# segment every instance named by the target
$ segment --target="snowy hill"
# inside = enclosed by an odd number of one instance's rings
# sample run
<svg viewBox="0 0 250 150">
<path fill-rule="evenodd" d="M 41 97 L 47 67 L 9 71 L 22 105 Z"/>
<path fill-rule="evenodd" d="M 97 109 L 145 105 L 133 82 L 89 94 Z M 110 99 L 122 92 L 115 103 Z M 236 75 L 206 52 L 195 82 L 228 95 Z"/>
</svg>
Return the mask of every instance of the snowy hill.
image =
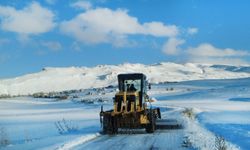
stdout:
<svg viewBox="0 0 250 150">
<path fill-rule="evenodd" d="M 92 68 L 84 67 L 55 68 L 45 68 L 40 72 L 26 75 L 15 78 L 9 79 L 0 80 L 0 95 L 6 94 L 13 95 L 26 95 L 35 93 L 40 92 L 45 92 L 60 91 L 76 89 L 83 89 L 100 87 L 104 87 L 117 84 L 117 74 L 122 73 L 126 73 L 141 72 L 147 75 L 148 78 L 151 83 L 167 82 L 182 81 L 190 80 L 209 79 L 218 79 L 241 78 L 250 77 L 250 66 L 235 66 L 215 65 L 193 64 L 189 63 L 185 64 L 167 63 L 162 63 L 150 65 L 136 64 L 127 64 L 116 65 L 100 65 Z"/>
</svg>

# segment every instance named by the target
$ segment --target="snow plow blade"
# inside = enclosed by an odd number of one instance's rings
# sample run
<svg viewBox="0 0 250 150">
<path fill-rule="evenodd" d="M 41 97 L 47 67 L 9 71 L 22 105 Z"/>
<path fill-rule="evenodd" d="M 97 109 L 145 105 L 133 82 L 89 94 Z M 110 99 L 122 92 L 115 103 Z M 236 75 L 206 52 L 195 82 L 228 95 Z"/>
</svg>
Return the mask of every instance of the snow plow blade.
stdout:
<svg viewBox="0 0 250 150">
<path fill-rule="evenodd" d="M 182 124 L 178 121 L 174 119 L 159 119 L 161 120 L 157 120 L 156 123 L 156 129 L 181 129 L 183 128 Z"/>
</svg>

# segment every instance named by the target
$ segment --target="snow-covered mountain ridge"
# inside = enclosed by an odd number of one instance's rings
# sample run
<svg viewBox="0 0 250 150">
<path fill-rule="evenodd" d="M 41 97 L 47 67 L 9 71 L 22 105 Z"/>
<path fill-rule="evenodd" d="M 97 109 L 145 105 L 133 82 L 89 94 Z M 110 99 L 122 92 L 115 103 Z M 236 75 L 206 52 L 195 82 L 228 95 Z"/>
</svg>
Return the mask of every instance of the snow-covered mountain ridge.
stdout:
<svg viewBox="0 0 250 150">
<path fill-rule="evenodd" d="M 104 87 L 117 84 L 117 75 L 120 73 L 129 73 L 140 72 L 146 74 L 150 82 L 153 83 L 183 81 L 191 80 L 210 79 L 222 79 L 243 78 L 250 77 L 250 66 L 235 66 L 219 65 L 197 64 L 188 63 L 184 64 L 180 64 L 165 62 L 151 65 L 135 64 L 129 64 L 129 63 L 118 65 L 101 65 L 94 67 L 78 67 L 56 68 L 45 68 L 40 72 L 26 75 L 14 78 L 0 80 L 0 95 L 6 94 L 13 95 L 26 95 L 41 92 L 63 91 L 68 90 L 93 88 Z"/>
</svg>

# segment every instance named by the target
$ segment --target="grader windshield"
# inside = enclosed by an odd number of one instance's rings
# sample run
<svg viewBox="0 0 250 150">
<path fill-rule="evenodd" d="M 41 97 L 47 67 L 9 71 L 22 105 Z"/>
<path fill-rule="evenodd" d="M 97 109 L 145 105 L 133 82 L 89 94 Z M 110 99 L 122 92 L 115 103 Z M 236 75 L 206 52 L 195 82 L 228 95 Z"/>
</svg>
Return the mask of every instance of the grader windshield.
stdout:
<svg viewBox="0 0 250 150">
<path fill-rule="evenodd" d="M 143 74 L 139 73 L 136 73 L 132 74 L 122 74 L 118 75 L 119 91 L 122 92 L 138 92 L 139 94 L 139 104 L 141 108 L 142 106 L 143 101 L 144 103 L 144 99 L 143 95 L 146 94 L 146 76 Z"/>
<path fill-rule="evenodd" d="M 144 91 L 145 87 L 144 89 L 146 79 L 145 75 L 141 74 L 121 74 L 119 75 L 118 76 L 119 90 L 123 92 L 140 92 Z"/>
<path fill-rule="evenodd" d="M 124 82 L 122 83 L 124 87 L 123 89 L 124 93 L 125 91 L 128 92 L 136 92 L 136 91 L 140 92 L 141 90 L 141 80 L 124 80 Z"/>
</svg>

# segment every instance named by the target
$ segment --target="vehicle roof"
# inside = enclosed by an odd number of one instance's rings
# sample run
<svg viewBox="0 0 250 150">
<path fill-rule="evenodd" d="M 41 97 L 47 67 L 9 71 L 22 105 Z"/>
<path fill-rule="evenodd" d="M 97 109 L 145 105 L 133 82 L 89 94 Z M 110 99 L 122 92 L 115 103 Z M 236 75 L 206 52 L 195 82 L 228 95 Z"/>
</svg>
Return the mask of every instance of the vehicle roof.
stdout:
<svg viewBox="0 0 250 150">
<path fill-rule="evenodd" d="M 142 73 L 128 73 L 124 74 L 120 74 L 118 75 L 118 79 L 144 79 L 145 80 L 146 79 L 146 75 L 145 75 Z"/>
</svg>

